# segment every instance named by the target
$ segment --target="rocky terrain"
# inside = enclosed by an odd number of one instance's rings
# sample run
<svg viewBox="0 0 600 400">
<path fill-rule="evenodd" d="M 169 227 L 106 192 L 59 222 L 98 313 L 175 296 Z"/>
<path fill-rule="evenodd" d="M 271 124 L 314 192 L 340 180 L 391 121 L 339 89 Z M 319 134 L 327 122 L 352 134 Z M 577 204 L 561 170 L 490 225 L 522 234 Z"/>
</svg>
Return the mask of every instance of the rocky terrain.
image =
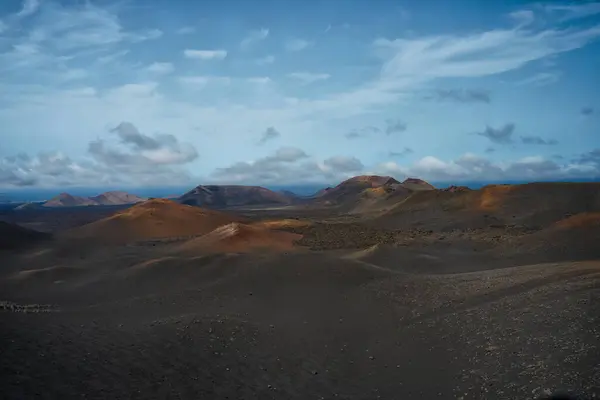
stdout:
<svg viewBox="0 0 600 400">
<path fill-rule="evenodd" d="M 243 208 L 236 199 L 234 209 L 215 210 L 154 199 L 104 215 L 94 214 L 94 221 L 57 227 L 53 238 L 22 236 L 23 245 L 0 253 L 0 370 L 2 398 L 63 398 L 361 399 L 438 398 L 461 399 L 535 399 L 561 392 L 587 399 L 600 396 L 600 235 L 600 184 L 559 184 L 499 185 L 473 190 L 458 187 L 439 190 L 418 179 L 401 182 L 389 177 L 357 177 L 307 202 L 276 207 L 268 200 L 261 209 L 252 194 Z M 11 233 L 23 211 L 9 214 Z"/>
</svg>

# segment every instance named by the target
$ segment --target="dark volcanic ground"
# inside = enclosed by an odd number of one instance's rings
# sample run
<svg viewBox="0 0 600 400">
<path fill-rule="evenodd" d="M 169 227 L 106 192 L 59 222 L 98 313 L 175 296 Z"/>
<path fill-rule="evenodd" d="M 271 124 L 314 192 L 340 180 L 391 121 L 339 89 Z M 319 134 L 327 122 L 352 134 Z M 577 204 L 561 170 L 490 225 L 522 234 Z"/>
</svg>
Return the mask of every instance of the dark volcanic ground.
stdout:
<svg viewBox="0 0 600 400">
<path fill-rule="evenodd" d="M 589 398 L 600 394 L 600 262 L 557 260 L 554 264 L 543 252 L 516 254 L 504 261 L 503 238 L 474 232 L 470 236 L 420 232 L 407 233 L 378 230 L 360 225 L 346 225 L 347 233 L 327 225 L 305 231 L 305 250 L 287 254 L 173 255 L 173 243 L 155 243 L 144 245 L 69 249 L 62 246 L 58 252 L 47 246 L 19 254 L 0 253 L 0 386 L 3 399 L 47 398 L 56 399 L 83 398 L 112 399 L 130 398 L 233 399 L 533 399 L 562 389 Z M 519 232 L 502 234 L 518 239 Z"/>
</svg>

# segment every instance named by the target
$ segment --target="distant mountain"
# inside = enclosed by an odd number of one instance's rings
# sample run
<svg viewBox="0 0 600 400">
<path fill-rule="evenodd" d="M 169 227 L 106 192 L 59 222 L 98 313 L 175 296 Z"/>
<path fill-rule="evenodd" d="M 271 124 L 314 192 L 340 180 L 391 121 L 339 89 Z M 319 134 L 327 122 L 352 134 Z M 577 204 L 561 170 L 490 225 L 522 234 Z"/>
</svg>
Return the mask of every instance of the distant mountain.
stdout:
<svg viewBox="0 0 600 400">
<path fill-rule="evenodd" d="M 350 178 L 342 182 L 333 188 L 326 188 L 317 193 L 315 197 L 321 202 L 324 202 L 330 204 L 339 204 L 349 200 L 356 200 L 357 196 L 366 189 L 370 189 L 382 187 L 390 187 L 401 183 L 392 177 L 388 176 L 363 175 Z"/>
<path fill-rule="evenodd" d="M 185 194 L 178 199 L 181 204 L 217 208 L 236 206 L 289 204 L 293 202 L 293 197 L 282 193 L 272 191 L 263 187 L 255 186 L 227 185 L 200 185 Z"/>
<path fill-rule="evenodd" d="M 354 213 L 361 212 L 379 211 L 391 207 L 399 201 L 418 191 L 428 191 L 436 189 L 431 185 L 423 180 L 414 178 L 410 178 L 401 183 L 394 178 L 389 176 L 364 175 L 350 178 L 342 182 L 333 188 L 326 188 L 317 193 L 313 198 L 313 204 L 318 205 L 336 206 L 342 212 Z"/>
<path fill-rule="evenodd" d="M 75 196 L 66 193 L 62 193 L 55 197 L 47 201 L 42 204 L 43 207 L 73 207 L 82 206 L 119 205 L 134 204 L 145 200 L 142 198 L 125 192 L 117 191 L 109 191 L 96 196 L 91 197 Z"/>
</svg>

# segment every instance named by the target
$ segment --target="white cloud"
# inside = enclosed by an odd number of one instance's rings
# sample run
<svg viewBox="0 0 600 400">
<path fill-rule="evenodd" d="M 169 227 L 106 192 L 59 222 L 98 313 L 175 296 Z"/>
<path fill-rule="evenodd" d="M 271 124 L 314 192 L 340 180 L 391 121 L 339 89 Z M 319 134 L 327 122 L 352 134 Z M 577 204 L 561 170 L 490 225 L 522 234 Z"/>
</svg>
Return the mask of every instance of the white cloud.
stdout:
<svg viewBox="0 0 600 400">
<path fill-rule="evenodd" d="M 16 14 L 19 17 L 25 17 L 29 16 L 33 14 L 39 9 L 40 5 L 40 0 L 24 0 L 23 3 L 21 10 Z"/>
<path fill-rule="evenodd" d="M 159 74 L 168 74 L 174 71 L 174 67 L 172 63 L 166 62 L 156 62 L 154 63 L 153 63 L 147 67 L 147 71 L 152 73 Z"/>
<path fill-rule="evenodd" d="M 295 39 L 291 39 L 286 42 L 284 46 L 287 51 L 291 52 L 295 52 L 303 50 L 312 45 L 312 43 L 306 40 L 297 38 Z"/>
<path fill-rule="evenodd" d="M 261 41 L 266 39 L 269 35 L 269 29 L 261 28 L 261 29 L 249 32 L 249 34 L 241 41 L 240 46 L 243 50 L 247 50 L 257 43 Z"/>
<path fill-rule="evenodd" d="M 305 84 L 308 84 L 329 79 L 331 75 L 324 73 L 320 73 L 300 72 L 294 72 L 286 75 L 292 79 L 298 80 Z"/>
<path fill-rule="evenodd" d="M 258 84 L 266 84 L 272 82 L 272 80 L 268 77 L 251 77 L 246 79 L 248 82 Z"/>
<path fill-rule="evenodd" d="M 267 56 L 259 58 L 255 60 L 256 64 L 261 65 L 266 65 L 271 64 L 275 62 L 275 57 L 272 55 L 267 55 Z"/>
<path fill-rule="evenodd" d="M 227 56 L 228 52 L 225 50 L 203 50 L 185 49 L 184 52 L 184 56 L 189 59 L 206 60 L 222 60 Z"/>
<path fill-rule="evenodd" d="M 203 87 L 209 84 L 227 84 L 231 83 L 231 78 L 223 76 L 184 76 L 178 78 L 180 83 L 186 85 L 192 85 L 200 87 Z"/>
<path fill-rule="evenodd" d="M 8 24 L 7 24 L 2 20 L 0 20 L 0 34 L 1 34 L 9 29 Z"/>
<path fill-rule="evenodd" d="M 533 11 L 529 10 L 519 10 L 509 14 L 509 17 L 515 21 L 519 26 L 523 27 L 532 24 L 535 19 L 535 15 Z"/>
<path fill-rule="evenodd" d="M 179 28 L 176 32 L 176 34 L 182 35 L 186 35 L 195 33 L 196 32 L 196 28 L 191 26 L 186 26 Z"/>
<path fill-rule="evenodd" d="M 380 163 L 373 172 L 381 174 L 390 174 L 399 177 L 413 176 L 428 180 L 448 181 L 452 182 L 479 181 L 490 181 L 528 180 L 532 181 L 548 179 L 569 179 L 593 176 L 600 172 L 600 165 L 586 164 L 582 162 L 573 164 L 560 164 L 540 156 L 531 156 L 507 162 L 495 163 L 487 159 L 471 153 L 467 153 L 455 160 L 444 161 L 432 156 L 423 157 L 411 165 L 402 166 L 394 162 Z"/>
<path fill-rule="evenodd" d="M 564 5 L 552 4 L 547 5 L 543 6 L 544 10 L 550 14 L 555 13 L 560 15 L 560 21 L 564 21 L 563 22 L 587 17 L 595 15 L 600 13 L 600 2 L 590 2 L 588 3 L 584 3 Z"/>
<path fill-rule="evenodd" d="M 542 86 L 546 86 L 555 83 L 559 81 L 561 76 L 561 71 L 551 71 L 549 72 L 540 72 L 532 76 L 516 82 L 517 85 L 525 85 Z"/>
</svg>

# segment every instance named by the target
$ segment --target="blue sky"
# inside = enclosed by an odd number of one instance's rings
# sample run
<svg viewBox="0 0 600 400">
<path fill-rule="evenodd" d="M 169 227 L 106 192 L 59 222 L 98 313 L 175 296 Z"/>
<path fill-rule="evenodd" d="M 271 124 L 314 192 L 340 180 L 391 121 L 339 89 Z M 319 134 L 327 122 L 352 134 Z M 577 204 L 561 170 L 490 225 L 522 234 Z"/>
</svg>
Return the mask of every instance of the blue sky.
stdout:
<svg viewBox="0 0 600 400">
<path fill-rule="evenodd" d="M 513 1 L 438 0 L 416 1 L 359 0 L 205 1 L 8 0 L 0 2 L 0 187 L 149 186 L 212 183 L 267 184 L 335 183 L 352 175 L 373 173 L 438 181 L 575 179 L 600 177 L 600 2 L 587 1 L 552 3 Z"/>
</svg>

